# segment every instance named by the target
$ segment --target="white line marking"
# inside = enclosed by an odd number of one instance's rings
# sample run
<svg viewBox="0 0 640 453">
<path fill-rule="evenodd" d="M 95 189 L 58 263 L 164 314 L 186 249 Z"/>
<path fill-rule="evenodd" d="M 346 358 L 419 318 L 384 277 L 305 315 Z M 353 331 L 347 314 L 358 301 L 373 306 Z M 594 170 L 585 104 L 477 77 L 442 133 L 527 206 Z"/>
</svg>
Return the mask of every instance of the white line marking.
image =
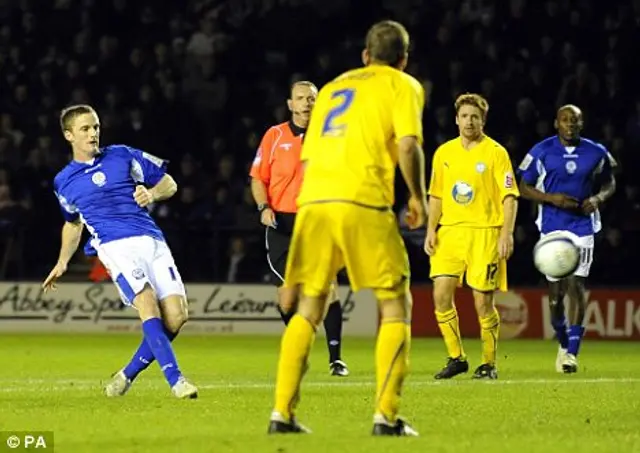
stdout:
<svg viewBox="0 0 640 453">
<path fill-rule="evenodd" d="M 585 378 L 565 379 L 535 379 L 482 381 L 467 379 L 463 379 L 443 381 L 407 381 L 406 388 L 427 386 L 432 387 L 451 387 L 463 385 L 493 385 L 497 386 L 506 385 L 557 385 L 622 384 L 640 383 L 640 378 Z M 0 393 L 25 392 L 86 390 L 93 389 L 101 389 L 103 383 L 99 380 L 63 380 L 29 379 L 25 380 L 0 380 Z M 274 389 L 274 382 L 250 383 L 220 383 L 196 384 L 199 389 L 223 390 L 228 389 Z M 346 388 L 363 387 L 374 387 L 375 383 L 371 381 L 342 380 L 338 382 L 334 381 L 312 381 L 303 383 L 303 387 L 311 388 L 342 387 Z M 143 381 L 141 385 L 146 389 L 159 387 L 157 382 L 151 385 Z"/>
</svg>

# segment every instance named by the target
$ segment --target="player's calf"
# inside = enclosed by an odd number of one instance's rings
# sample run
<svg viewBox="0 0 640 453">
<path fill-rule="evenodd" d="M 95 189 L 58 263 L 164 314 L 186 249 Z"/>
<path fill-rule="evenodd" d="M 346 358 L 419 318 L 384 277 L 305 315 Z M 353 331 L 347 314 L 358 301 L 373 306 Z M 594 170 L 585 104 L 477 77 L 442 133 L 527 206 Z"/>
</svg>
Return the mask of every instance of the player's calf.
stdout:
<svg viewBox="0 0 640 453">
<path fill-rule="evenodd" d="M 142 328 L 145 339 L 152 353 L 159 365 L 168 383 L 172 389 L 182 382 L 184 379 L 178 365 L 173 349 L 165 331 L 165 327 L 163 322 L 160 317 L 161 315 L 160 310 L 155 298 L 155 293 L 148 284 L 135 298 L 134 304 L 137 309 L 142 322 Z"/>
</svg>

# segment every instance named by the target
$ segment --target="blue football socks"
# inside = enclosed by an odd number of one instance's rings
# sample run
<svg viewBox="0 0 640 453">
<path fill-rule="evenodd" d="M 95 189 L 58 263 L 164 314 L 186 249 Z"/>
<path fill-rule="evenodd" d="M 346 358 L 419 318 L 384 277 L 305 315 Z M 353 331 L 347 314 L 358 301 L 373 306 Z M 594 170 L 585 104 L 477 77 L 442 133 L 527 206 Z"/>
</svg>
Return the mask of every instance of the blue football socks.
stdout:
<svg viewBox="0 0 640 453">
<path fill-rule="evenodd" d="M 584 327 L 580 325 L 571 325 L 568 331 L 568 348 L 567 352 L 572 355 L 577 356 L 579 352 L 580 347 L 584 332 Z"/>
<path fill-rule="evenodd" d="M 565 316 L 560 317 L 562 318 L 552 318 L 552 325 L 555 331 L 557 339 L 559 343 L 561 348 L 567 349 L 569 344 L 569 337 L 568 337 L 566 321 Z"/>
<path fill-rule="evenodd" d="M 144 334 L 144 338 L 153 356 L 157 361 L 168 383 L 172 388 L 177 382 L 181 375 L 170 341 L 165 332 L 164 324 L 160 318 L 150 318 L 142 323 L 142 329 Z"/>
<path fill-rule="evenodd" d="M 138 375 L 147 368 L 155 359 L 155 358 L 151 349 L 145 338 L 143 336 L 140 346 L 134 354 L 131 360 L 123 370 L 125 376 L 131 381 L 135 380 Z M 170 342 L 174 340 L 178 333 L 169 332 L 163 324 L 164 333 Z"/>
</svg>

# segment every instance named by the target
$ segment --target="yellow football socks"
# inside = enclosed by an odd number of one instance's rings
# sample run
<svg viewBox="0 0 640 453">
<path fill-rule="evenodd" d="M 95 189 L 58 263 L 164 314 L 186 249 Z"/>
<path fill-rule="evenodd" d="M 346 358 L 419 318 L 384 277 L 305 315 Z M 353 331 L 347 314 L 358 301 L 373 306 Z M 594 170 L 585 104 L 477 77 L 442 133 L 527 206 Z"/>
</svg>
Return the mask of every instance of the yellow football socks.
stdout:
<svg viewBox="0 0 640 453">
<path fill-rule="evenodd" d="M 376 407 L 376 413 L 384 415 L 386 419 L 392 422 L 396 419 L 398 413 L 401 388 L 408 371 L 408 364 L 410 333 L 405 322 L 398 320 L 383 322 L 380 327 L 377 340 L 375 356 L 376 362 L 376 378 L 377 384 Z"/>
<path fill-rule="evenodd" d="M 500 324 L 500 318 L 497 310 L 494 308 L 492 313 L 485 317 L 479 319 L 481 329 L 482 351 L 483 363 L 494 365 L 496 361 L 497 344 Z"/>
<path fill-rule="evenodd" d="M 434 311 L 438 325 L 444 340 L 449 357 L 453 358 L 464 357 L 464 353 L 460 331 L 458 314 L 456 309 L 454 306 L 451 310 L 443 312 Z"/>
<path fill-rule="evenodd" d="M 277 373 L 274 410 L 282 415 L 285 419 L 290 420 L 295 406 L 299 397 L 299 388 L 307 363 L 309 353 L 315 338 L 315 329 L 307 319 L 297 313 L 291 320 L 286 328 L 282 338 Z"/>
</svg>

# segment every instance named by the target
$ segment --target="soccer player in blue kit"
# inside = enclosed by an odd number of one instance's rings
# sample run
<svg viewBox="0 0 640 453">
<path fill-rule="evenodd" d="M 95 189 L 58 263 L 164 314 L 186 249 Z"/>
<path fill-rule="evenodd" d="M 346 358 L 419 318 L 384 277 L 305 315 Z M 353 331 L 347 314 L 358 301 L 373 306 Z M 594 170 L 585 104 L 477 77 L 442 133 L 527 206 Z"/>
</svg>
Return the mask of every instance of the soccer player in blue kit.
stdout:
<svg viewBox="0 0 640 453">
<path fill-rule="evenodd" d="M 574 274 L 559 281 L 548 276 L 551 319 L 559 344 L 556 366 L 557 372 L 576 373 L 578 366 L 577 357 L 584 332 L 583 324 L 586 305 L 585 281 L 593 261 L 594 235 L 602 229 L 598 207 L 614 194 L 616 186 L 614 171 L 617 164 L 605 147 L 598 143 L 580 136 L 583 125 L 582 111 L 574 105 L 565 105 L 558 110 L 555 122 L 557 135 L 546 139 L 533 146 L 519 167 L 521 196 L 539 203 L 539 210 L 536 222 L 542 236 L 557 231 L 567 232 L 580 250 L 580 263 Z M 569 301 L 568 313 L 570 326 L 566 323 L 564 301 L 565 293 Z M 596 184 L 600 184 L 600 191 L 594 195 Z"/>
<path fill-rule="evenodd" d="M 143 340 L 128 365 L 114 375 L 104 390 L 109 397 L 125 395 L 137 375 L 156 359 L 175 397 L 182 398 L 197 398 L 198 389 L 180 371 L 171 343 L 187 319 L 188 313 L 185 288 L 163 235 L 148 212 L 147 205 L 170 197 L 176 193 L 177 185 L 171 176 L 166 173 L 166 161 L 134 148 L 122 145 L 111 145 L 99 149 L 100 127 L 98 115 L 89 105 L 74 105 L 63 110 L 60 117 L 62 132 L 72 149 L 73 160 L 57 174 L 54 180 L 54 190 L 61 206 L 65 221 L 62 231 L 61 249 L 57 263 L 42 285 L 45 291 L 56 289 L 56 280 L 66 272 L 68 263 L 78 248 L 84 226 L 91 235 L 90 244 L 109 272 L 124 303 L 136 309 L 142 322 Z"/>
</svg>

